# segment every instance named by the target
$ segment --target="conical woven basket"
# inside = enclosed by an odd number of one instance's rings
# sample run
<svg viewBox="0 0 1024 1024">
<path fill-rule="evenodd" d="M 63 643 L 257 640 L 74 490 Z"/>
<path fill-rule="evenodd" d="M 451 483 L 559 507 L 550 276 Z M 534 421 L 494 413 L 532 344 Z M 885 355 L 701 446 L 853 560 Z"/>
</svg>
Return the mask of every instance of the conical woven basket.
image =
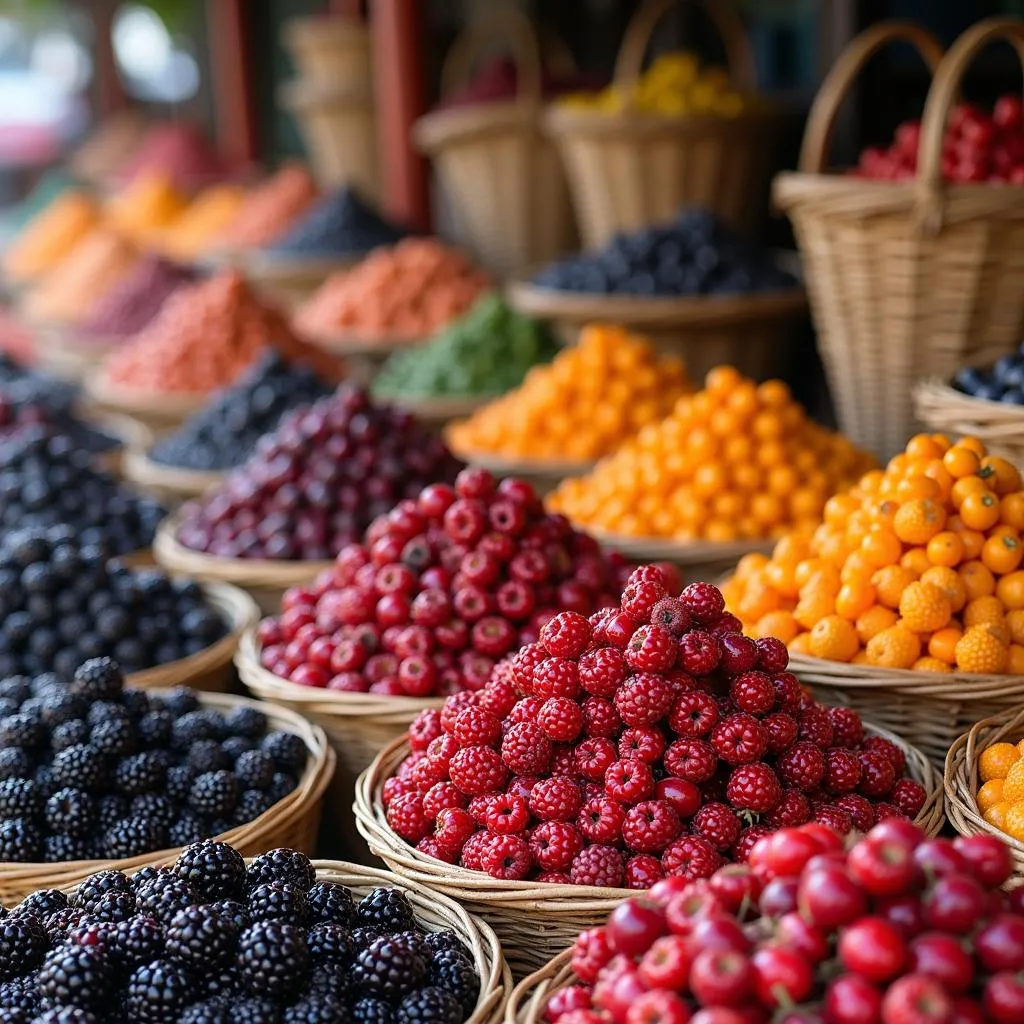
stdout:
<svg viewBox="0 0 1024 1024">
<path fill-rule="evenodd" d="M 622 899 L 635 894 L 634 890 L 520 881 L 504 881 L 426 856 L 399 837 L 387 822 L 382 799 L 383 783 L 392 776 L 409 752 L 407 737 L 401 737 L 386 748 L 357 780 L 354 805 L 357 826 L 373 853 L 404 879 L 420 882 L 453 898 L 490 923 L 498 935 L 514 973 L 519 976 L 537 969 L 572 943 L 578 931 L 601 924 Z M 930 835 L 936 835 L 944 823 L 941 777 L 924 755 L 893 734 L 866 724 L 869 734 L 884 736 L 905 751 L 909 775 L 922 784 L 929 796 L 916 822 Z"/>
<path fill-rule="evenodd" d="M 750 231 L 764 212 L 780 115 L 768 109 L 751 109 L 731 118 L 702 115 L 676 116 L 636 112 L 628 99 L 622 112 L 612 113 L 553 103 L 545 112 L 544 129 L 557 147 L 564 163 L 584 247 L 601 248 L 617 231 L 631 231 L 672 218 L 685 205 L 703 206 L 737 229 Z M 660 18 L 675 5 L 675 0 L 647 0 L 638 10 L 628 28 L 615 66 L 615 83 L 625 97 L 633 96 L 649 39 Z M 745 92 L 754 91 L 756 75 L 753 53 L 740 18 L 725 0 L 698 0 L 697 5 L 710 17 L 725 44 L 733 84 Z"/>
<path fill-rule="evenodd" d="M 231 830 L 218 837 L 248 857 L 276 847 L 291 847 L 311 855 L 314 849 L 323 797 L 334 771 L 335 757 L 322 730 L 293 712 L 240 697 L 218 694 L 200 694 L 201 706 L 226 711 L 238 706 L 252 707 L 266 715 L 270 728 L 291 732 L 301 737 L 309 750 L 309 761 L 296 789 L 254 821 Z M 15 903 L 34 890 L 45 888 L 66 888 L 81 881 L 92 873 L 109 868 L 131 871 L 150 864 L 164 864 L 174 860 L 181 849 L 166 849 L 123 861 L 98 860 L 57 863 L 3 863 L 0 867 L 0 903 Z"/>
<path fill-rule="evenodd" d="M 508 45 L 517 66 L 519 95 L 510 101 L 477 104 L 437 110 L 417 120 L 413 135 L 420 148 L 429 156 L 454 208 L 458 240 L 467 246 L 488 269 L 500 275 L 509 275 L 531 264 L 549 261 L 574 247 L 575 231 L 567 183 L 557 152 L 541 132 L 542 96 L 542 50 L 528 19 L 511 7 L 474 22 L 454 43 L 442 72 L 442 96 L 449 94 L 467 81 L 481 47 L 500 39 Z"/>
<path fill-rule="evenodd" d="M 568 986 L 579 982 L 571 967 L 572 949 L 567 949 L 556 956 L 538 970 L 526 977 L 515 986 L 506 1003 L 504 1021 L 508 1024 L 539 1024 L 546 1019 L 544 1015 L 547 1002 L 554 993 Z"/>
<path fill-rule="evenodd" d="M 363 20 L 331 14 L 291 18 L 283 26 L 282 41 L 303 78 L 347 91 L 368 91 L 372 84 L 371 56 L 372 52 L 369 27 Z"/>
<path fill-rule="evenodd" d="M 963 34 L 943 58 L 936 38 L 907 22 L 884 22 L 860 35 L 835 64 L 814 101 L 803 143 L 799 172 L 778 175 L 774 189 L 775 203 L 790 216 L 800 249 L 821 353 L 843 432 L 883 459 L 900 450 L 916 428 L 911 392 L 917 379 L 928 376 L 948 378 L 962 365 L 986 363 L 1017 346 L 1024 323 L 1024 187 L 996 184 L 947 184 L 942 179 L 941 158 L 945 126 L 963 75 L 977 54 L 991 41 L 1007 38 L 1024 54 L 1024 21 L 1002 18 L 980 22 Z M 837 111 L 862 66 L 879 48 L 896 40 L 913 43 L 935 72 L 923 115 L 917 178 L 906 182 L 882 182 L 824 172 L 828 144 Z"/>
<path fill-rule="evenodd" d="M 973 436 L 983 441 L 990 454 L 998 454 L 1020 465 L 1024 463 L 1024 408 L 1007 403 L 976 398 L 960 392 L 937 379 L 919 382 L 913 393 L 915 412 L 918 421 L 933 430 L 955 436 Z"/>
</svg>

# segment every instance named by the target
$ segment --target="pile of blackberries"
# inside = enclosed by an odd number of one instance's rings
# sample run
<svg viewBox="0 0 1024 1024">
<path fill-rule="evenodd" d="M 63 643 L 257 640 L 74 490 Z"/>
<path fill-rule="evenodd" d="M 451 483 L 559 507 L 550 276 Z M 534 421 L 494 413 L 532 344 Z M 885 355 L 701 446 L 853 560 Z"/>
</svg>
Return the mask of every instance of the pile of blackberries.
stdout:
<svg viewBox="0 0 1024 1024">
<path fill-rule="evenodd" d="M 160 694 L 126 688 L 118 664 L 103 657 L 82 664 L 69 684 L 52 675 L 0 679 L 0 862 L 57 862 L 92 859 L 128 859 L 158 850 L 184 846 L 254 820 L 294 790 L 306 766 L 309 751 L 296 734 L 268 730 L 264 714 L 243 704 L 226 713 L 202 707 L 195 692 L 183 688 Z"/>
<path fill-rule="evenodd" d="M 953 379 L 953 387 L 963 393 L 979 399 L 1001 402 L 1012 405 L 1024 405 L 1024 342 L 1017 350 L 1002 357 L 989 366 L 980 368 L 970 367 L 963 368 L 957 372 Z"/>
<path fill-rule="evenodd" d="M 232 846 L 206 841 L 186 848 L 171 867 L 147 867 L 130 878 L 118 871 L 105 871 L 87 878 L 71 898 L 56 890 L 36 891 L 8 914 L 0 911 L 0 1018 L 13 1022 L 54 1021 L 82 1023 L 112 1021 L 196 1024 L 459 1024 L 470 1015 L 479 997 L 480 979 L 467 948 L 452 930 L 426 932 L 417 924 L 411 904 L 399 889 L 377 888 L 357 902 L 345 886 L 317 879 L 312 862 L 295 850 L 276 849 L 255 858 L 248 867 Z"/>
<path fill-rule="evenodd" d="M 604 249 L 567 258 L 549 265 L 534 278 L 534 283 L 544 287 L 566 291 L 651 297 L 666 297 L 713 294 L 723 295 L 778 290 L 795 286 L 795 279 L 777 266 L 768 251 L 757 249 L 742 240 L 706 210 L 692 209 L 683 212 L 669 224 L 647 227 L 635 232 L 617 234 Z"/>
<path fill-rule="evenodd" d="M 80 419 L 70 410 L 47 404 L 36 399 L 26 400 L 19 396 L 21 388 L 0 383 L 0 436 L 8 436 L 30 427 L 42 427 L 53 433 L 67 437 L 75 447 L 93 454 L 99 454 L 111 451 L 121 443 L 118 439 Z"/>
<path fill-rule="evenodd" d="M 0 351 L 0 386 L 11 393 L 18 402 L 32 402 L 41 403 L 51 409 L 70 410 L 77 397 L 77 389 L 71 384 L 52 375 L 29 368 L 6 353 Z"/>
<path fill-rule="evenodd" d="M 110 546 L 81 540 L 69 526 L 31 528 L 0 535 L 0 679 L 14 674 L 33 675 L 54 672 L 66 680 L 84 660 L 106 655 L 117 659 L 124 671 L 129 674 L 185 658 L 213 645 L 230 631 L 223 615 L 209 605 L 201 588 L 194 581 L 170 578 L 158 568 L 132 568 L 111 557 Z"/>
<path fill-rule="evenodd" d="M 150 546 L 158 523 L 166 513 L 159 505 L 124 488 L 112 475 L 97 468 L 93 457 L 72 439 L 45 426 L 31 425 L 5 437 L 0 434 L 0 532 L 33 526 L 70 525 L 84 544 L 108 546 L 114 554 L 128 554 Z"/>
<path fill-rule="evenodd" d="M 240 465 L 250 456 L 259 437 L 276 429 L 285 413 L 329 395 L 334 388 L 318 378 L 310 368 L 290 363 L 272 349 L 233 385 L 214 395 L 209 403 L 173 433 L 158 441 L 150 452 L 150 460 L 164 465 L 202 471 L 228 470 Z"/>
</svg>

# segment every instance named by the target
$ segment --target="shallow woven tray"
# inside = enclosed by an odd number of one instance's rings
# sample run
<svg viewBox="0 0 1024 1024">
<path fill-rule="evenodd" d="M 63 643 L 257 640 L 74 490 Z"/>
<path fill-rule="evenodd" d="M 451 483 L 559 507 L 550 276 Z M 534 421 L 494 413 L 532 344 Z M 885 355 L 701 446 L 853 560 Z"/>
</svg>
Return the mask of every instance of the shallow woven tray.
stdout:
<svg viewBox="0 0 1024 1024">
<path fill-rule="evenodd" d="M 222 482 L 227 475 L 227 471 L 200 471 L 165 465 L 151 460 L 148 450 L 129 446 L 123 460 L 123 472 L 126 479 L 144 491 L 167 503 L 178 504 L 201 495 L 209 488 Z"/>
<path fill-rule="evenodd" d="M 306 769 L 295 790 L 255 820 L 216 837 L 230 843 L 248 857 L 276 847 L 292 847 L 308 854 L 313 852 L 319 823 L 322 800 L 335 768 L 335 757 L 322 730 L 293 712 L 233 695 L 217 694 L 199 694 L 199 700 L 204 707 L 227 710 L 240 705 L 260 710 L 267 718 L 269 728 L 289 731 L 303 738 L 310 754 Z M 127 860 L 96 860 L 59 863 L 4 863 L 0 868 L 0 902 L 8 905 L 17 902 L 34 890 L 46 888 L 65 888 L 78 883 L 92 873 L 110 868 L 131 871 L 150 864 L 164 864 L 174 860 L 181 850 L 177 848 L 158 851 Z"/>
<path fill-rule="evenodd" d="M 931 429 L 959 436 L 971 435 L 980 439 L 991 452 L 1001 454 L 1020 464 L 1024 458 L 1024 406 L 1020 406 L 968 396 L 939 381 L 932 380 L 919 383 L 913 393 L 916 418 Z"/>
<path fill-rule="evenodd" d="M 596 462 L 575 460 L 535 460 L 517 459 L 490 453 L 457 449 L 448 444 L 453 453 L 463 461 L 487 470 L 499 478 L 514 477 L 531 482 L 543 495 L 556 488 L 560 482 L 568 478 L 585 475 L 594 469 Z"/>
<path fill-rule="evenodd" d="M 151 429 L 159 430 L 177 426 L 208 403 L 210 393 L 196 392 L 165 394 L 142 391 L 120 387 L 111 383 L 100 369 L 86 376 L 83 383 L 84 398 L 100 409 L 123 414 L 139 421 Z"/>
<path fill-rule="evenodd" d="M 470 416 L 478 409 L 494 400 L 498 395 L 464 397 L 460 396 L 419 397 L 396 395 L 381 395 L 381 400 L 412 413 L 421 422 L 431 425 L 443 425 L 453 420 Z"/>
<path fill-rule="evenodd" d="M 639 562 L 666 561 L 681 565 L 710 565 L 721 566 L 736 562 L 745 555 L 754 552 L 770 553 L 775 544 L 775 540 L 756 540 L 721 543 L 702 541 L 683 542 L 659 537 L 633 537 L 614 534 L 580 524 L 578 528 L 586 531 L 604 546 Z"/>
<path fill-rule="evenodd" d="M 572 943 L 578 931 L 601 924 L 621 900 L 637 892 L 629 889 L 552 884 L 527 881 L 504 881 L 429 857 L 407 844 L 391 828 L 386 819 L 381 796 L 382 786 L 409 752 L 407 737 L 401 737 L 386 747 L 356 782 L 354 807 L 357 827 L 368 843 L 370 850 L 402 877 L 417 881 L 460 901 L 468 910 L 485 918 L 497 932 L 514 973 L 519 977 L 538 968 Z M 865 723 L 868 733 L 883 736 L 902 748 L 907 758 L 908 775 L 922 783 L 929 796 L 916 822 L 930 835 L 936 835 L 944 823 L 941 777 L 925 756 L 895 735 Z"/>
</svg>

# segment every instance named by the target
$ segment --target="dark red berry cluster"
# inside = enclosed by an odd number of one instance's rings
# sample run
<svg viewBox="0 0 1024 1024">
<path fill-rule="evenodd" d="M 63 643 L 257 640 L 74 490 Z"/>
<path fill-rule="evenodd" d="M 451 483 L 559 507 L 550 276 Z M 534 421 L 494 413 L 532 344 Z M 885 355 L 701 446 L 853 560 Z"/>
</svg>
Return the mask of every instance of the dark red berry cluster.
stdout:
<svg viewBox="0 0 1024 1024">
<path fill-rule="evenodd" d="M 347 692 L 368 692 L 419 697 L 482 689 L 497 662 L 524 643 L 531 643 L 558 608 L 574 609 L 581 616 L 614 604 L 627 568 L 620 559 L 604 556 L 595 540 L 572 529 L 565 517 L 547 514 L 531 484 L 509 478 L 499 484 L 489 472 L 469 468 L 458 475 L 455 486 L 429 485 L 416 499 L 403 501 L 371 525 L 362 544 L 349 545 L 339 553 L 334 567 L 309 588 L 293 589 L 284 595 L 282 616 L 266 620 L 258 627 L 264 667 L 299 684 Z"/>
<path fill-rule="evenodd" d="M 884 738 L 867 737 L 855 711 L 816 705 L 789 671 L 786 647 L 778 640 L 745 638 L 714 585 L 694 582 L 675 597 L 662 569 L 647 565 L 632 572 L 618 608 L 586 617 L 575 611 L 562 612 L 543 626 L 538 639 L 501 664 L 481 691 L 450 697 L 442 711 L 423 711 L 410 730 L 412 753 L 384 789 L 387 818 L 395 832 L 430 855 L 499 877 L 645 889 L 664 876 L 709 877 L 725 860 L 744 861 L 755 840 L 770 831 L 816 819 L 843 833 L 867 829 L 888 815 L 917 816 L 927 797 L 921 785 L 905 776 L 904 752 Z"/>
<path fill-rule="evenodd" d="M 756 843 L 747 865 L 726 867 L 700 883 L 670 877 L 615 909 L 606 925 L 579 934 L 571 961 L 578 983 L 561 988 L 548 999 L 543 1017 L 546 1024 L 984 1024 L 1021 1024 L 1024 1012 L 1024 887 L 1001 891 L 1013 868 L 1009 849 L 994 836 L 930 840 L 909 822 L 889 818 L 846 852 L 838 835 L 817 823 L 780 831 Z"/>
</svg>

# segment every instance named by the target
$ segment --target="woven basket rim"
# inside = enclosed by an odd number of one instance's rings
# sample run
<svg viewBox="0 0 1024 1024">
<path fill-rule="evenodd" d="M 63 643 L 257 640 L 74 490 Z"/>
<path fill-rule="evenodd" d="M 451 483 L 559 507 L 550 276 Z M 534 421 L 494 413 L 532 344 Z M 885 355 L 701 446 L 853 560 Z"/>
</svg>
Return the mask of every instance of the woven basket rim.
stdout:
<svg viewBox="0 0 1024 1024">
<path fill-rule="evenodd" d="M 100 405 L 123 413 L 159 418 L 183 418 L 200 409 L 209 399 L 211 392 L 182 392 L 166 393 L 147 391 L 119 386 L 110 381 L 102 365 L 97 370 L 86 377 L 83 386 L 84 397 Z"/>
<path fill-rule="evenodd" d="M 981 417 L 990 416 L 1008 420 L 1024 420 L 1024 407 L 987 399 L 978 398 L 958 391 L 947 382 L 933 378 L 920 381 L 914 388 L 914 397 L 916 404 L 925 403 L 945 406 L 948 402 L 950 413 L 971 414 Z"/>
<path fill-rule="evenodd" d="M 688 542 L 659 537 L 630 537 L 607 532 L 587 525 L 573 522 L 575 527 L 588 533 L 604 547 L 610 548 L 628 557 L 645 561 L 670 561 L 682 565 L 706 564 L 732 562 L 750 553 L 770 553 L 775 543 L 775 538 L 760 540 L 729 542 L 694 541 Z"/>
<path fill-rule="evenodd" d="M 594 137 L 641 138 L 654 134 L 670 133 L 685 142 L 687 135 L 701 135 L 714 134 L 722 136 L 749 134 L 750 130 L 773 126 L 785 117 L 782 108 L 767 104 L 753 106 L 727 118 L 711 114 L 668 114 L 628 110 L 609 112 L 565 103 L 555 98 L 544 105 L 542 124 L 545 132 L 556 142 L 563 134 Z"/>
<path fill-rule="evenodd" d="M 513 989 L 508 998 L 505 1008 L 505 1024 L 534 1024 L 539 1019 L 543 1008 L 540 1003 L 555 990 L 559 989 L 576 980 L 571 964 L 573 949 L 566 949 L 538 970 L 523 978 Z"/>
<path fill-rule="evenodd" d="M 535 476 L 551 475 L 560 477 L 584 475 L 592 471 L 597 464 L 597 460 L 572 460 L 516 459 L 489 452 L 453 448 L 449 443 L 449 448 L 455 456 L 465 462 L 474 464 L 488 470 L 496 475 Z"/>
<path fill-rule="evenodd" d="M 128 481 L 143 487 L 161 488 L 183 496 L 198 497 L 207 489 L 223 481 L 228 471 L 203 471 L 163 465 L 150 459 L 151 446 L 141 449 L 129 446 L 124 458 L 124 471 Z"/>
</svg>

